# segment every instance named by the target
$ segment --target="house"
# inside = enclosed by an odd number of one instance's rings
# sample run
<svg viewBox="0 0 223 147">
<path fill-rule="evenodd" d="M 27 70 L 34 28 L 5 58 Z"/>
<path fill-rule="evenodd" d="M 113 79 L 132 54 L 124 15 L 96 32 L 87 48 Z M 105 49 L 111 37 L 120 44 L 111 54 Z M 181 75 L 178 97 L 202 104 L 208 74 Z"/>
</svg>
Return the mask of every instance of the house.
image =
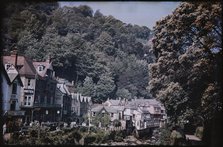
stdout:
<svg viewBox="0 0 223 147">
<path fill-rule="evenodd" d="M 160 102 L 155 99 L 133 99 L 133 100 L 129 102 L 126 106 L 124 113 L 125 117 L 132 117 L 128 119 L 132 119 L 134 125 L 137 129 L 141 129 L 149 127 L 161 127 L 165 122 L 167 118 L 164 107 Z"/>
<path fill-rule="evenodd" d="M 83 116 L 88 114 L 89 108 L 91 107 L 92 103 L 91 97 L 87 96 L 82 96 L 82 94 L 80 93 L 71 93 L 72 97 L 71 111 L 73 119 L 79 123 L 80 122 L 82 122 L 83 118 Z"/>
<path fill-rule="evenodd" d="M 36 78 L 36 82 L 35 95 L 32 112 L 32 120 L 47 121 L 57 121 L 58 113 L 60 113 L 61 109 L 61 104 L 56 103 L 55 96 L 55 94 L 57 86 L 57 82 L 55 77 L 55 73 L 52 64 L 52 60 L 51 62 L 48 58 L 46 61 L 40 62 L 35 61 L 33 64 L 37 73 Z"/>
<path fill-rule="evenodd" d="M 15 68 L 16 68 L 20 76 L 23 86 L 24 87 L 21 87 L 20 93 L 21 95 L 19 99 L 20 99 L 20 104 L 21 110 L 25 111 L 25 121 L 27 122 L 31 121 L 31 112 L 33 105 L 34 98 L 35 92 L 36 80 L 36 76 L 37 74 L 35 69 L 32 63 L 32 60 L 23 56 L 18 56 L 18 54 L 14 52 L 12 55 L 8 56 L 3 56 L 3 63 L 5 66 L 7 71 L 12 64 Z"/>
<path fill-rule="evenodd" d="M 6 122 L 7 130 L 12 131 L 14 130 L 10 130 L 13 128 L 12 125 L 13 124 L 21 123 L 24 116 L 25 116 L 25 112 L 20 109 L 20 105 L 21 89 L 23 86 L 20 76 L 14 65 L 10 64 L 5 64 L 7 65 L 1 66 L 1 86 L 2 96 L 1 94 L 2 102 L 2 107 L 3 115 L 2 120 L 5 124 Z"/>
<path fill-rule="evenodd" d="M 123 110 L 124 110 L 124 106 L 113 106 L 97 105 L 93 105 L 91 109 L 90 110 L 91 115 L 90 116 L 92 121 L 95 117 L 99 116 L 100 117 L 104 117 L 106 115 L 108 116 L 110 120 L 109 121 L 109 126 L 114 126 L 115 124 L 113 123 L 118 122 L 120 122 L 122 125 L 124 119 Z"/>
<path fill-rule="evenodd" d="M 63 79 L 59 79 L 58 78 L 57 83 L 58 81 L 55 95 L 55 103 L 60 105 L 61 106 L 61 110 L 59 111 L 58 112 L 59 117 L 58 120 L 61 120 L 66 121 L 69 117 L 70 119 L 71 113 L 71 101 L 72 99 L 69 87 L 70 85 L 71 87 L 70 83 L 64 81 L 64 79 L 62 80 Z"/>
<path fill-rule="evenodd" d="M 125 121 L 125 123 L 122 123 L 123 127 L 130 126 L 134 126 L 137 130 L 144 129 L 150 127 L 160 127 L 164 125 L 167 119 L 167 118 L 164 106 L 158 101 L 155 99 L 132 99 L 131 101 L 127 101 L 126 99 L 111 100 L 109 99 L 103 103 L 104 106 L 108 113 L 108 110 L 106 109 L 111 108 L 114 112 L 114 109 L 118 109 L 120 107 L 124 107 L 123 111 L 122 109 L 123 118 Z"/>
</svg>

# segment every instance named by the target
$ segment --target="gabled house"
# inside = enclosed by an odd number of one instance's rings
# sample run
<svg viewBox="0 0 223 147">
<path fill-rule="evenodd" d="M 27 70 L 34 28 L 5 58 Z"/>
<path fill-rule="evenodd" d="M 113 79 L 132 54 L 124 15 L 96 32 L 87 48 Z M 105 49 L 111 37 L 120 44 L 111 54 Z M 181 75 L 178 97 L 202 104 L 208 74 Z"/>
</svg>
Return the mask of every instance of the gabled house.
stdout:
<svg viewBox="0 0 223 147">
<path fill-rule="evenodd" d="M 84 96 L 80 93 L 71 93 L 72 97 L 71 111 L 73 119 L 78 122 L 78 123 L 82 121 L 83 117 L 83 116 L 87 115 L 90 107 L 91 107 L 92 103 L 91 97 L 87 96 Z"/>
<path fill-rule="evenodd" d="M 33 61 L 28 58 L 23 56 L 18 56 L 17 52 L 15 55 L 15 53 L 10 56 L 3 56 L 3 63 L 5 66 L 7 71 L 11 64 L 12 65 L 16 68 L 20 76 L 23 86 L 21 89 L 20 94 L 21 92 L 20 100 L 20 104 L 21 109 L 25 111 L 25 121 L 27 122 L 31 121 L 31 112 L 33 105 L 34 98 L 35 92 L 36 82 L 36 78 L 37 74 L 32 62 Z"/>
<path fill-rule="evenodd" d="M 62 110 L 58 111 L 58 116 L 59 116 L 58 120 L 61 120 L 66 121 L 69 117 L 70 119 L 71 113 L 71 101 L 72 103 L 71 93 L 69 87 L 71 86 L 70 83 L 62 81 L 58 79 L 57 82 L 58 82 L 57 85 L 55 96 L 55 103 L 60 105 L 61 109 Z"/>
<path fill-rule="evenodd" d="M 55 73 L 53 69 L 52 62 L 49 60 L 47 60 L 43 62 L 36 62 L 38 61 L 33 62 L 33 64 L 37 73 L 36 80 L 35 98 L 34 99 L 32 114 L 32 120 L 47 121 L 56 121 L 57 119 L 58 114 L 61 110 L 61 105 L 56 103 L 55 100 L 55 94 L 57 83 L 55 76 Z"/>
<path fill-rule="evenodd" d="M 18 122 L 21 123 L 25 115 L 25 112 L 20 109 L 20 105 L 21 89 L 23 86 L 20 76 L 18 72 L 12 64 L 6 64 L 8 65 L 1 66 L 1 89 L 2 95 L 1 93 L 2 105 L 2 110 L 3 114 L 2 121 L 3 122 L 6 124 L 8 132 L 9 131 L 14 131 L 16 130 L 12 130 L 12 124 L 15 124 L 15 127 Z"/>
</svg>

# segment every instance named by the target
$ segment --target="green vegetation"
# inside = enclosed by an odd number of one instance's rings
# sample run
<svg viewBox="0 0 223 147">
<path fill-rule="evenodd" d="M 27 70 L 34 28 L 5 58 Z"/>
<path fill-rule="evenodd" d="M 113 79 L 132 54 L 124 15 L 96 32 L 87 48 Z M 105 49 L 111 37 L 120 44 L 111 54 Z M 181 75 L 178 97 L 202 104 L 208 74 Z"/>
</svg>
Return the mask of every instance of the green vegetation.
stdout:
<svg viewBox="0 0 223 147">
<path fill-rule="evenodd" d="M 149 64 L 149 89 L 152 95 L 163 102 L 167 111 L 167 114 L 170 118 L 170 124 L 174 125 L 175 124 L 182 125 L 189 121 L 189 125 L 195 127 L 204 124 L 204 133 L 206 144 L 210 140 L 212 123 L 216 116 L 222 112 L 222 91 L 221 89 L 223 80 L 222 77 L 222 54 L 222 8 L 220 2 L 184 2 L 170 15 L 159 21 L 158 21 L 154 30 L 153 47 L 153 51 L 156 57 L 156 62 Z"/>
<path fill-rule="evenodd" d="M 50 56 L 52 58 L 54 67 L 57 76 L 68 79 L 70 81 L 75 81 L 76 88 L 86 95 L 92 96 L 94 101 L 101 102 L 109 98 L 124 97 L 122 98 L 144 97 L 149 98 L 149 92 L 145 89 L 148 85 L 148 63 L 152 61 L 149 50 L 148 40 L 150 36 L 150 29 L 144 26 L 142 27 L 136 25 L 126 24 L 116 19 L 112 16 L 105 16 L 97 10 L 95 13 L 89 6 L 67 7 L 60 8 L 57 3 L 44 3 L 26 2 L 25 4 L 17 3 L 9 3 L 4 7 L 5 14 L 3 20 L 3 24 L 2 35 L 3 33 L 4 46 L 8 51 L 12 50 L 14 45 L 18 47 L 19 54 L 27 56 L 35 60 L 42 61 Z M 145 53 L 149 56 L 144 57 Z"/>
</svg>

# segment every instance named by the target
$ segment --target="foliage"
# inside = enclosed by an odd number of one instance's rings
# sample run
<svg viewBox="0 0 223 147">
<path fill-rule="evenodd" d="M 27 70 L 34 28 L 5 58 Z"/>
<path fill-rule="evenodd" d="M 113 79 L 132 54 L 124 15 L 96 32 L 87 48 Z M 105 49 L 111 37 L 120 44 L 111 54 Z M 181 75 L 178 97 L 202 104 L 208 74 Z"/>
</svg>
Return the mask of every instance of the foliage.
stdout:
<svg viewBox="0 0 223 147">
<path fill-rule="evenodd" d="M 192 120 L 201 116 L 205 119 L 206 122 L 211 121 L 215 113 L 222 110 L 222 105 L 220 104 L 222 101 L 222 91 L 218 88 L 222 86 L 222 65 L 221 28 L 222 24 L 221 13 L 221 4 L 217 2 L 213 3 L 205 2 L 183 2 L 172 14 L 157 22 L 154 30 L 153 45 L 152 49 L 156 57 L 155 63 L 149 64 L 149 86 L 148 88 L 153 95 L 164 103 L 168 114 L 172 123 L 180 123 L 190 119 Z"/>
<path fill-rule="evenodd" d="M 106 113 L 100 113 L 96 114 L 96 116 L 92 118 L 92 124 L 93 124 L 98 127 L 99 125 L 99 123 L 101 123 L 101 127 L 107 127 L 109 125 L 110 121 L 110 115 Z"/>
<path fill-rule="evenodd" d="M 216 2 L 212 3 L 208 2 L 183 2 L 172 14 L 157 22 L 154 31 L 152 50 L 155 55 L 156 59 L 155 63 L 149 64 L 149 91 L 158 99 L 163 102 L 167 110 L 167 113 L 170 118 L 170 123 L 181 125 L 190 120 L 187 126 L 190 128 L 196 128 L 198 124 L 203 124 L 204 132 L 202 140 L 205 144 L 209 144 L 211 142 L 210 138 L 213 126 L 215 116 L 222 111 L 222 90 L 219 88 L 222 87 L 222 47 L 222 8 L 220 2 Z"/>
<path fill-rule="evenodd" d="M 2 31 L 4 43 L 4 47 L 10 52 L 12 45 L 17 45 L 20 55 L 25 55 L 33 59 L 40 61 L 44 60 L 50 56 L 52 59 L 54 68 L 56 72 L 56 76 L 75 82 L 77 89 L 101 102 L 105 100 L 109 97 L 114 98 L 119 97 L 116 94 L 117 90 L 125 91 L 127 90 L 130 92 L 126 96 L 131 98 L 135 96 L 149 97 L 146 89 L 148 77 L 147 63 L 152 61 L 143 55 L 149 54 L 150 47 L 146 41 L 150 38 L 150 29 L 145 26 L 141 27 L 137 25 L 126 24 L 116 19 L 112 16 L 105 16 L 98 10 L 94 13 L 92 9 L 88 6 L 84 5 L 77 7 L 59 7 L 58 3 L 27 3 L 21 4 L 18 2 L 15 10 L 14 3 L 8 3 L 4 10 L 7 14 L 4 18 Z"/>
</svg>

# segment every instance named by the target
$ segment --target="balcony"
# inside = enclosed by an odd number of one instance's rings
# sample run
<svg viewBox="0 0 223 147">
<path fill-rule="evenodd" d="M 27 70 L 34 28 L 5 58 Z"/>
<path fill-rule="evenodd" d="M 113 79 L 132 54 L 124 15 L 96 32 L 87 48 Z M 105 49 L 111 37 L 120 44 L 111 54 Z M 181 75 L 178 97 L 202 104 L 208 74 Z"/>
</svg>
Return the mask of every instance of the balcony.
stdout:
<svg viewBox="0 0 223 147">
<path fill-rule="evenodd" d="M 24 116 L 25 115 L 25 111 L 9 111 L 6 113 L 10 116 Z"/>
<path fill-rule="evenodd" d="M 32 89 L 24 88 L 24 93 L 27 93 L 34 94 L 34 89 Z"/>
<path fill-rule="evenodd" d="M 39 103 L 34 103 L 33 107 L 37 107 L 48 108 L 59 108 L 62 106 L 59 104 L 53 104 Z"/>
</svg>

